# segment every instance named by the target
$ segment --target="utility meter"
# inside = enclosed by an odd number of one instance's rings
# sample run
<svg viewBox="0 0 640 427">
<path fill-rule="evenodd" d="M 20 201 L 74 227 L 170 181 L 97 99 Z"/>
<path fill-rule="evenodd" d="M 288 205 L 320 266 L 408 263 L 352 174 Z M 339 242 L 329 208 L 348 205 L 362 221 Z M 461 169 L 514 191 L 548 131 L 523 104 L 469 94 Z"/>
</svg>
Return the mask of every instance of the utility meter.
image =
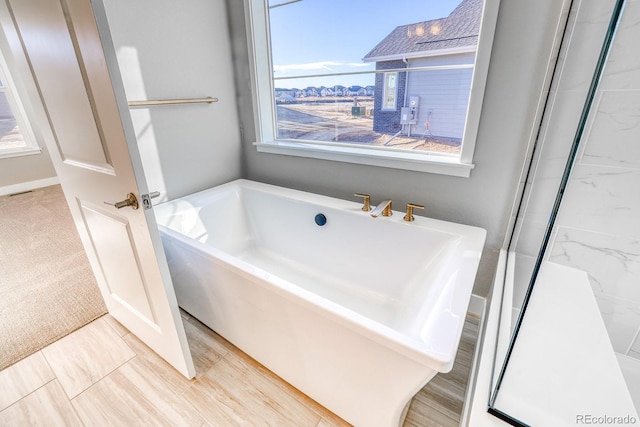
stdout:
<svg viewBox="0 0 640 427">
<path fill-rule="evenodd" d="M 417 124 L 418 114 L 419 100 L 419 96 L 410 96 L 409 101 L 409 113 L 408 122 L 411 124 Z"/>
<path fill-rule="evenodd" d="M 419 96 L 409 96 L 409 103 L 408 107 L 401 107 L 401 120 L 400 122 L 403 126 L 408 124 L 413 125 L 417 124 L 419 100 Z"/>
</svg>

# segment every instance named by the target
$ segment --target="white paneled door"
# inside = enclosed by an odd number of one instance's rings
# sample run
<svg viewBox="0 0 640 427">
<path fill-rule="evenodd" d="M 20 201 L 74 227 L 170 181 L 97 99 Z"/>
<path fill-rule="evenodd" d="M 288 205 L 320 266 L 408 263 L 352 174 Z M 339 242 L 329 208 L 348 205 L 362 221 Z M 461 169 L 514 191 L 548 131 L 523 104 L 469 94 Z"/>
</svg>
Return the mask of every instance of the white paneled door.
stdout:
<svg viewBox="0 0 640 427">
<path fill-rule="evenodd" d="M 117 70 L 117 65 L 112 63 L 106 20 L 99 4 L 95 16 L 91 0 L 8 0 L 6 4 L 15 37 L 11 50 L 22 55 L 25 68 L 33 77 L 35 91 L 29 98 L 38 98 L 43 107 L 40 120 L 51 156 L 94 272 L 109 311 L 115 318 L 188 378 L 193 378 L 195 372 L 152 209 L 145 209 L 142 199 L 148 192 L 119 74 L 110 75 L 109 70 Z M 138 209 L 128 205 L 120 208 L 107 204 L 127 200 L 129 193 L 139 201 Z"/>
</svg>

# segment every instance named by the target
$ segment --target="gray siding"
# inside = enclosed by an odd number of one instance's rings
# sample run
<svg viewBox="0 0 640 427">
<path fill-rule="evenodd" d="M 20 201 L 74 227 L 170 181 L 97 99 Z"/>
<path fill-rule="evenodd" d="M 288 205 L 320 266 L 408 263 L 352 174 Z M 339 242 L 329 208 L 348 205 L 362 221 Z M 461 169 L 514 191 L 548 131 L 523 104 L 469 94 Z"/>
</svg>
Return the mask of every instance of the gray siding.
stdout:
<svg viewBox="0 0 640 427">
<path fill-rule="evenodd" d="M 407 104 L 409 96 L 420 96 L 420 101 L 417 124 L 412 127 L 412 134 L 424 134 L 427 117 L 430 111 L 430 130 L 433 135 L 461 141 L 463 135 L 473 70 L 469 69 L 458 69 L 431 71 L 420 71 L 410 72 L 408 77 Z M 475 56 L 471 53 L 464 55 L 453 55 L 445 57 L 413 60 L 409 62 L 409 68 L 441 65 L 464 64 L 472 64 Z"/>
</svg>

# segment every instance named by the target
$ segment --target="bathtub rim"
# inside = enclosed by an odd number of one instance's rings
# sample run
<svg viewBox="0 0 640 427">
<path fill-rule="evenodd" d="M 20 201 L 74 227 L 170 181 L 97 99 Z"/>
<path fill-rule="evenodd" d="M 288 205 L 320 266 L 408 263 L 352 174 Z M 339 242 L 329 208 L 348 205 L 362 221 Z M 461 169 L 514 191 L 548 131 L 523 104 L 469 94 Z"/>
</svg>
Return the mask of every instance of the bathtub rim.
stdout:
<svg viewBox="0 0 640 427">
<path fill-rule="evenodd" d="M 209 193 L 243 187 L 258 190 L 265 190 L 287 199 L 294 200 L 300 200 L 312 204 L 345 211 L 364 216 L 371 216 L 368 212 L 362 211 L 362 203 L 305 191 L 247 179 L 239 178 L 210 188 L 204 189 L 188 195 L 154 205 L 155 214 L 158 215 L 157 210 L 181 200 L 186 201 L 198 200 Z M 473 239 L 480 239 L 483 243 L 486 239 L 486 230 L 481 227 L 463 224 L 422 216 L 414 212 L 414 222 L 407 222 L 403 220 L 404 212 L 392 209 L 393 216 L 387 217 L 369 218 L 373 221 L 383 221 L 393 223 L 407 227 L 418 227 L 436 231 L 443 234 L 466 235 Z M 194 207 L 202 207 L 202 205 L 195 205 Z"/>
</svg>

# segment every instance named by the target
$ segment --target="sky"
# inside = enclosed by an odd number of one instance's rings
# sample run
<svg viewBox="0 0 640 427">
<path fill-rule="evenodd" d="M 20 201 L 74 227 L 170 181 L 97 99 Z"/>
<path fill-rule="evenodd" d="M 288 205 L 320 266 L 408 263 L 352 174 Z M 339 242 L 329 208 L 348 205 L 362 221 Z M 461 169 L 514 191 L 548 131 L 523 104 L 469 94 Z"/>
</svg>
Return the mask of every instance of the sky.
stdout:
<svg viewBox="0 0 640 427">
<path fill-rule="evenodd" d="M 275 77 L 282 77 L 351 71 L 365 71 L 375 69 L 374 64 L 362 63 L 362 58 L 397 26 L 446 17 L 462 0 L 303 0 L 287 5 L 270 8 L 271 41 Z M 302 88 L 309 86 L 357 85 L 364 86 L 374 84 L 373 73 L 362 76 L 347 76 L 280 80 L 276 81 L 276 87 L 289 88 L 295 87 Z M 269 0 L 270 7 L 288 0 Z"/>
</svg>

